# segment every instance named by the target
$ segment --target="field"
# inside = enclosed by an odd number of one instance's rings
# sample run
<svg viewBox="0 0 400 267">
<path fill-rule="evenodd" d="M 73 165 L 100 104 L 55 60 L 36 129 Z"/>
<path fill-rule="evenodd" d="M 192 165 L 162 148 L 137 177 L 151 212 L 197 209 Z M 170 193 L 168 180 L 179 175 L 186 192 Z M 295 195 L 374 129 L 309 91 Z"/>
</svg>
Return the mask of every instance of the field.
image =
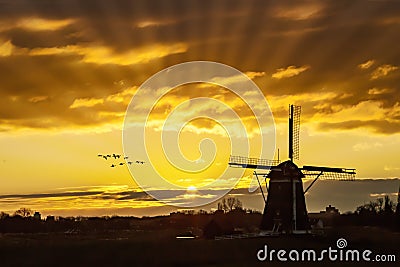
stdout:
<svg viewBox="0 0 400 267">
<path fill-rule="evenodd" d="M 326 259 L 322 262 L 301 262 L 302 266 L 398 266 L 399 255 L 400 233 L 391 232 L 377 228 L 365 227 L 348 227 L 329 231 L 323 236 L 272 237 L 226 240 L 186 239 L 176 239 L 179 230 L 127 231 L 121 231 L 92 234 L 66 234 L 62 233 L 54 234 L 6 234 L 0 235 L 0 266 L 158 266 L 289 266 L 299 266 L 299 262 L 288 262 L 282 263 L 277 260 L 260 262 L 257 258 L 257 252 L 267 244 L 269 249 L 300 249 L 298 250 L 313 249 L 320 251 L 329 247 L 336 248 L 336 242 L 338 238 L 345 238 L 348 243 L 347 249 L 371 250 L 374 254 L 392 254 L 396 256 L 397 262 L 378 263 L 374 262 L 332 262 Z"/>
</svg>

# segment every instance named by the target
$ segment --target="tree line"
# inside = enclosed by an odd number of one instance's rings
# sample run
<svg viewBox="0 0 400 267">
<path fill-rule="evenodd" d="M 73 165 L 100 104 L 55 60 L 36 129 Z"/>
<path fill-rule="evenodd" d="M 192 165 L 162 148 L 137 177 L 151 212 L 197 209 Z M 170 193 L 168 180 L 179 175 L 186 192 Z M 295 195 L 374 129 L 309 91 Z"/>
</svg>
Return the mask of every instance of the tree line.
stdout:
<svg viewBox="0 0 400 267">
<path fill-rule="evenodd" d="M 165 227 L 169 227 L 173 224 L 176 226 L 188 226 L 201 217 L 204 219 L 209 218 L 215 215 L 234 215 L 243 216 L 250 214 L 261 216 L 261 212 L 243 208 L 243 203 L 237 198 L 231 197 L 221 199 L 217 204 L 215 212 L 208 212 L 202 209 L 196 212 L 195 210 L 185 210 L 172 213 L 168 216 L 144 217 L 140 218 L 136 217 L 105 216 L 101 217 L 59 217 L 49 216 L 44 220 L 29 208 L 20 208 L 11 215 L 4 212 L 0 212 L 0 232 L 37 232 L 42 231 L 46 232 L 69 231 L 92 231 L 98 229 L 110 229 L 114 230 L 123 229 L 131 229 L 136 227 L 143 228 L 151 228 L 153 227 L 158 228 L 160 224 L 165 224 Z M 331 223 L 334 225 L 367 225 L 384 227 L 392 229 L 400 230 L 400 201 L 396 205 L 387 195 L 359 206 L 352 212 L 333 217 Z M 255 219 L 254 226 L 258 226 Z"/>
</svg>

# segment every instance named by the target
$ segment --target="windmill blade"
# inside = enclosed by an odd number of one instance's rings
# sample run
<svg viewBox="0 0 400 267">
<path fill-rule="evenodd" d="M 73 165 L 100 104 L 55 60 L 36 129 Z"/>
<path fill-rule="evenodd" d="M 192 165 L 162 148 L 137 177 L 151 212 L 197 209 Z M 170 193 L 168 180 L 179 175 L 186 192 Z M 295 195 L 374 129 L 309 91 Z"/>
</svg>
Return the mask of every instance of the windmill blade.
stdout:
<svg viewBox="0 0 400 267">
<path fill-rule="evenodd" d="M 279 160 L 260 159 L 256 158 L 249 158 L 241 156 L 232 156 L 231 154 L 229 161 L 229 166 L 234 167 L 240 168 L 257 169 L 270 169 L 274 167 L 280 163 Z"/>
<path fill-rule="evenodd" d="M 351 181 L 355 180 L 355 173 L 356 175 L 355 169 L 343 168 L 322 167 L 320 166 L 303 166 L 302 170 L 303 174 L 308 175 L 321 175 L 320 179 L 327 180 L 334 180 Z"/>
<path fill-rule="evenodd" d="M 355 179 L 355 173 L 343 173 L 327 172 L 323 172 L 321 175 L 320 180 L 328 180 L 347 181 L 354 181 Z M 321 174 L 319 173 L 321 172 L 303 171 L 303 174 L 309 176 L 313 176 Z"/>
<path fill-rule="evenodd" d="M 299 140 L 300 126 L 300 122 L 301 106 L 290 105 L 289 108 L 289 157 L 293 162 L 293 159 L 299 159 Z"/>
</svg>

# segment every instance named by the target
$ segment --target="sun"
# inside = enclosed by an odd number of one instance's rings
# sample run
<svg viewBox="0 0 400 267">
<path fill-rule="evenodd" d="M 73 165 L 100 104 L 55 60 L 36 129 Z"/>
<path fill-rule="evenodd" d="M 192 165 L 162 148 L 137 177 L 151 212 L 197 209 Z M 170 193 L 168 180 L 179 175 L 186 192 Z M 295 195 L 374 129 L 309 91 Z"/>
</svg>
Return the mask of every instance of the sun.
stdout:
<svg viewBox="0 0 400 267">
<path fill-rule="evenodd" d="M 186 193 L 182 196 L 186 199 L 193 199 L 199 196 L 197 190 L 198 189 L 194 186 L 189 186 L 187 189 Z"/>
<path fill-rule="evenodd" d="M 191 191 L 192 192 L 197 191 L 197 188 L 194 186 L 189 186 L 187 189 L 187 191 Z"/>
</svg>

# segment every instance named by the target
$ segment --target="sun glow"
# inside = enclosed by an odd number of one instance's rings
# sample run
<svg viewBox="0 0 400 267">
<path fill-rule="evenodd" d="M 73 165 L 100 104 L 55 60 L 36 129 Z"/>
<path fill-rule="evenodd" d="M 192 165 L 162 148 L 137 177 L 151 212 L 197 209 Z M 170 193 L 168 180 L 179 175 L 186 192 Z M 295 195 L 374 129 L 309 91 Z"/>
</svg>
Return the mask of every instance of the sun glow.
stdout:
<svg viewBox="0 0 400 267">
<path fill-rule="evenodd" d="M 198 189 L 194 186 L 189 186 L 187 189 L 187 191 L 192 192 L 194 192 Z"/>
</svg>

